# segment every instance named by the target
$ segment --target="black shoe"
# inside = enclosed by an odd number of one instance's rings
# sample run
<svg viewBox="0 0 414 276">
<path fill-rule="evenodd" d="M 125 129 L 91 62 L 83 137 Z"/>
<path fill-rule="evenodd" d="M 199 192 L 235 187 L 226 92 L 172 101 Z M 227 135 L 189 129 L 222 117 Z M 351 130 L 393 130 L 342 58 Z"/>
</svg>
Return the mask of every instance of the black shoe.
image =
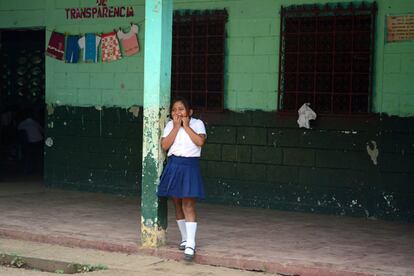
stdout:
<svg viewBox="0 0 414 276">
<path fill-rule="evenodd" d="M 193 254 L 186 254 L 185 252 L 184 256 L 184 260 L 187 261 L 193 261 L 195 255 L 195 251 L 196 252 L 194 248 L 190 247 L 186 247 L 185 249 L 191 249 L 193 252 Z"/>
<path fill-rule="evenodd" d="M 185 240 L 181 242 L 178 247 L 180 251 L 181 250 L 185 250 L 186 246 L 186 241 Z"/>
</svg>

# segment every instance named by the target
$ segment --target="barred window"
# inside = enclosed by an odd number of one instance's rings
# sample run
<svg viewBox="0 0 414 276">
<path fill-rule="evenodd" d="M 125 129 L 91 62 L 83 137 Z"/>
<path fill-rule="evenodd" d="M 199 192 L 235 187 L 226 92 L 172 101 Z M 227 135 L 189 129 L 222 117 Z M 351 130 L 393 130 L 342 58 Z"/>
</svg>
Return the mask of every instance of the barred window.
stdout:
<svg viewBox="0 0 414 276">
<path fill-rule="evenodd" d="M 345 4 L 309 5 L 282 7 L 281 12 L 281 37 L 278 106 L 280 111 L 290 112 L 295 111 L 304 103 L 311 103 L 311 107 L 319 113 L 332 114 L 361 114 L 371 112 L 370 105 L 372 93 L 373 60 L 374 46 L 375 19 L 377 7 L 375 3 L 363 3 L 357 4 Z"/>
<path fill-rule="evenodd" d="M 173 37 L 172 60 L 172 96 L 182 96 L 189 100 L 193 108 L 202 111 L 219 111 L 223 110 L 224 100 L 224 58 L 225 36 L 225 26 L 228 16 L 226 10 L 215 10 L 211 11 L 175 11 L 173 19 Z"/>
</svg>

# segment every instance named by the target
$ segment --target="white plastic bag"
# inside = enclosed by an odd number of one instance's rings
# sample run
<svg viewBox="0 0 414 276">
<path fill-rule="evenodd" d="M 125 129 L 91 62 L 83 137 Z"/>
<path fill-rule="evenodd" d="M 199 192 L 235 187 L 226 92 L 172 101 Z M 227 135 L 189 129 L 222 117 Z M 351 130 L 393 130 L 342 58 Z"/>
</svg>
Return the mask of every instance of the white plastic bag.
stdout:
<svg viewBox="0 0 414 276">
<path fill-rule="evenodd" d="M 309 121 L 311 120 L 315 120 L 317 116 L 315 112 L 309 107 L 310 105 L 310 103 L 304 103 L 300 108 L 298 111 L 299 118 L 298 118 L 297 122 L 299 126 L 299 128 L 303 128 L 302 127 L 309 129 L 310 128 Z"/>
</svg>

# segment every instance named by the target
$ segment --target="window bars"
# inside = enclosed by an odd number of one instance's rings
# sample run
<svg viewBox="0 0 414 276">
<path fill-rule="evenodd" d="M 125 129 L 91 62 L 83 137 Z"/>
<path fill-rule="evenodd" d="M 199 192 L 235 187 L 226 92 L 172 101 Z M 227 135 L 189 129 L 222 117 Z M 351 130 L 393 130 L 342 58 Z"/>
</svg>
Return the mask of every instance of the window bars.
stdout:
<svg viewBox="0 0 414 276">
<path fill-rule="evenodd" d="M 348 115 L 355 114 L 362 114 L 370 112 L 370 105 L 372 92 L 373 59 L 374 47 L 375 19 L 377 7 L 375 3 L 363 3 L 357 4 L 344 4 L 306 5 L 282 7 L 281 12 L 281 39 L 279 71 L 279 87 L 278 102 L 280 111 L 291 112 L 296 111 L 303 103 L 310 102 L 312 108 L 319 113 Z"/>
<path fill-rule="evenodd" d="M 228 16 L 226 10 L 215 10 L 213 11 L 184 11 L 186 12 L 176 11 L 173 18 L 173 37 L 172 60 L 172 96 L 182 96 L 189 100 L 194 109 L 205 111 L 219 111 L 223 110 L 224 102 L 224 64 L 225 26 Z"/>
</svg>

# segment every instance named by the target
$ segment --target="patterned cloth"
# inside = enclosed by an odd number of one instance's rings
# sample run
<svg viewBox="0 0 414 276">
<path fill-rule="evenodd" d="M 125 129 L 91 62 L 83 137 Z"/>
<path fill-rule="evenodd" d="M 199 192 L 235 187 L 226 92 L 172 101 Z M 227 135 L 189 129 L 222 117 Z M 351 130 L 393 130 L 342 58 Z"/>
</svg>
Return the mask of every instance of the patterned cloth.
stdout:
<svg viewBox="0 0 414 276">
<path fill-rule="evenodd" d="M 116 33 L 114 32 L 110 32 L 112 33 L 103 34 L 101 38 L 102 38 L 101 52 L 102 54 L 102 62 L 108 62 L 117 60 L 121 59 L 121 53 L 118 40 L 117 41 Z"/>
<path fill-rule="evenodd" d="M 52 32 L 47 48 L 46 55 L 55 58 L 59 60 L 63 60 L 64 54 L 65 42 L 65 38 L 64 34 L 55 32 Z"/>
<path fill-rule="evenodd" d="M 137 37 L 138 31 L 139 30 L 137 25 L 133 24 L 131 25 L 131 29 L 128 33 L 124 33 L 121 29 L 117 33 L 117 35 L 121 42 L 124 51 L 124 55 L 127 56 L 131 56 L 139 52 L 140 49 Z"/>
</svg>

